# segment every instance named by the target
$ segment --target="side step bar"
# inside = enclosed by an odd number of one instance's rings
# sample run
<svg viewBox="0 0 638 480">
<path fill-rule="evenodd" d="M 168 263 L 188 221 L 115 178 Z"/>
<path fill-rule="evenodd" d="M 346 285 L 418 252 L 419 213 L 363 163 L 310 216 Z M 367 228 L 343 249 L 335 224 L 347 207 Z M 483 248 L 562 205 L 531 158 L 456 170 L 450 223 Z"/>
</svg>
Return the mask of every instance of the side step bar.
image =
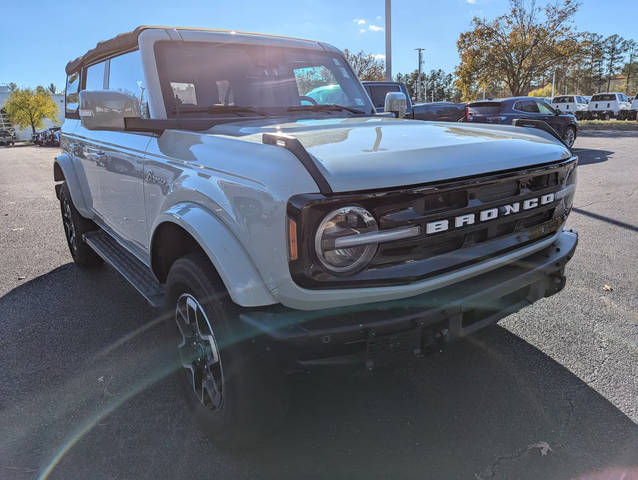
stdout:
<svg viewBox="0 0 638 480">
<path fill-rule="evenodd" d="M 102 230 L 85 233 L 83 237 L 86 243 L 101 257 L 114 268 L 143 296 L 144 296 L 151 306 L 156 307 L 162 306 L 164 302 L 164 292 L 163 288 L 157 280 L 150 269 L 118 243 L 112 237 Z"/>
</svg>

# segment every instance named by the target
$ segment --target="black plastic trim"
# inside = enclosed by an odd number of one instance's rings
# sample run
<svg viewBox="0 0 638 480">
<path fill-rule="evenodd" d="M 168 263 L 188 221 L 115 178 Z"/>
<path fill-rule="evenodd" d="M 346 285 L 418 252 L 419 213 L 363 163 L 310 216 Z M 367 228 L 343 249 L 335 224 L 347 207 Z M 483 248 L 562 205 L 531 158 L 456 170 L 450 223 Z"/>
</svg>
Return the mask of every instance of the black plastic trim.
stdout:
<svg viewBox="0 0 638 480">
<path fill-rule="evenodd" d="M 319 188 L 321 194 L 326 195 L 332 195 L 333 191 L 325 177 L 319 169 L 313 158 L 297 138 L 289 135 L 280 134 L 264 133 L 261 141 L 265 144 L 284 147 L 294 155 L 296 156 L 312 177 Z"/>
</svg>

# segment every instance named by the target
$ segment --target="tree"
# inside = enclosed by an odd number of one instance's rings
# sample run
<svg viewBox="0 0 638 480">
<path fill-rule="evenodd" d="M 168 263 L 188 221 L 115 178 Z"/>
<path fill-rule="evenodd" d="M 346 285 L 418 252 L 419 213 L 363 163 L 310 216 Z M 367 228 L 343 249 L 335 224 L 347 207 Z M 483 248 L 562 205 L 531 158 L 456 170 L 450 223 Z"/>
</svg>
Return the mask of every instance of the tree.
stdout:
<svg viewBox="0 0 638 480">
<path fill-rule="evenodd" d="M 15 82 L 10 82 L 8 85 L 10 93 L 16 90 L 17 88 L 17 84 L 13 83 Z"/>
<path fill-rule="evenodd" d="M 379 81 L 385 80 L 385 70 L 383 62 L 379 61 L 374 55 L 365 53 L 361 51 L 355 54 L 350 52 L 347 48 L 344 52 L 346 58 L 353 68 L 360 80 Z"/>
<path fill-rule="evenodd" d="M 30 89 L 21 89 L 17 88 L 11 92 L 4 106 L 5 111 L 13 123 L 21 128 L 31 127 L 34 134 L 37 128 L 42 128 L 44 119 L 47 118 L 56 123 L 59 112 L 58 107 L 49 92 L 45 91 L 41 86 L 35 92 Z"/>
<path fill-rule="evenodd" d="M 430 71 L 429 75 L 422 73 L 421 77 L 423 86 L 427 88 L 427 96 L 426 101 L 460 101 L 460 94 L 454 84 L 454 76 L 450 73 L 445 73 L 442 69 Z M 396 74 L 395 80 L 405 83 L 411 98 L 415 101 L 420 101 L 416 97 L 417 87 L 418 69 L 409 74 Z"/>
<path fill-rule="evenodd" d="M 466 100 L 472 99 L 479 92 L 504 84 L 514 96 L 526 93 L 534 80 L 545 76 L 555 66 L 578 51 L 580 47 L 572 22 L 579 5 L 576 0 L 563 0 L 562 4 L 547 4 L 544 9 L 536 7 L 533 0 L 528 7 L 526 0 L 510 0 L 510 12 L 491 20 L 474 17 L 472 21 L 472 30 L 461 33 L 457 45 L 461 61 L 456 71 L 457 78 L 457 86 Z"/>
<path fill-rule="evenodd" d="M 607 76 L 608 81 L 607 85 L 607 89 L 609 92 L 612 77 L 616 74 L 623 58 L 628 49 L 628 44 L 623 38 L 616 34 L 613 34 L 606 38 L 603 45 L 604 57 Z"/>
<path fill-rule="evenodd" d="M 47 89 L 52 95 L 55 95 L 57 93 L 57 89 L 55 85 L 56 84 L 50 83 Z"/>
<path fill-rule="evenodd" d="M 603 43 L 603 38 L 600 34 L 585 32 L 582 37 L 582 49 L 584 52 L 586 71 L 586 77 L 584 80 L 584 94 L 590 94 L 600 91 L 601 82 L 602 82 L 604 56 Z"/>
<path fill-rule="evenodd" d="M 627 49 L 629 56 L 629 60 L 627 64 L 623 67 L 622 74 L 627 77 L 625 90 L 629 95 L 630 89 L 630 79 L 634 72 L 638 71 L 638 66 L 636 60 L 638 57 L 638 42 L 632 39 L 627 41 Z"/>
</svg>

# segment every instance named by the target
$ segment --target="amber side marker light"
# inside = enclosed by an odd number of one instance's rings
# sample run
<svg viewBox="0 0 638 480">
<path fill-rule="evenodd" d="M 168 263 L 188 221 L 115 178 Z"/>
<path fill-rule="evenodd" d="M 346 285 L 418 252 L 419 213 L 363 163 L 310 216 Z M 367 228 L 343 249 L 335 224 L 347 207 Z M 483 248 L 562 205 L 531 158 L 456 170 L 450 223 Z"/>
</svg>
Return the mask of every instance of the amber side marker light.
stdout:
<svg viewBox="0 0 638 480">
<path fill-rule="evenodd" d="M 292 261 L 298 259 L 297 231 L 297 225 L 295 220 L 289 217 L 288 218 L 288 249 L 289 259 Z"/>
</svg>

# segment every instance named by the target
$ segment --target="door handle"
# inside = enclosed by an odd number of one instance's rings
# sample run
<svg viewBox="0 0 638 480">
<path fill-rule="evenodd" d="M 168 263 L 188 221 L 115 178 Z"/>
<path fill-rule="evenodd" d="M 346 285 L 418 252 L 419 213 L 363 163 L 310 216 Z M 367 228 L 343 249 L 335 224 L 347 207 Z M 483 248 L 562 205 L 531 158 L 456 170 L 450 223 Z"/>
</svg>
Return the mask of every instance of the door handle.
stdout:
<svg viewBox="0 0 638 480">
<path fill-rule="evenodd" d="M 87 149 L 87 153 L 94 155 L 101 156 L 105 155 L 105 152 L 102 150 L 89 147 Z"/>
</svg>

